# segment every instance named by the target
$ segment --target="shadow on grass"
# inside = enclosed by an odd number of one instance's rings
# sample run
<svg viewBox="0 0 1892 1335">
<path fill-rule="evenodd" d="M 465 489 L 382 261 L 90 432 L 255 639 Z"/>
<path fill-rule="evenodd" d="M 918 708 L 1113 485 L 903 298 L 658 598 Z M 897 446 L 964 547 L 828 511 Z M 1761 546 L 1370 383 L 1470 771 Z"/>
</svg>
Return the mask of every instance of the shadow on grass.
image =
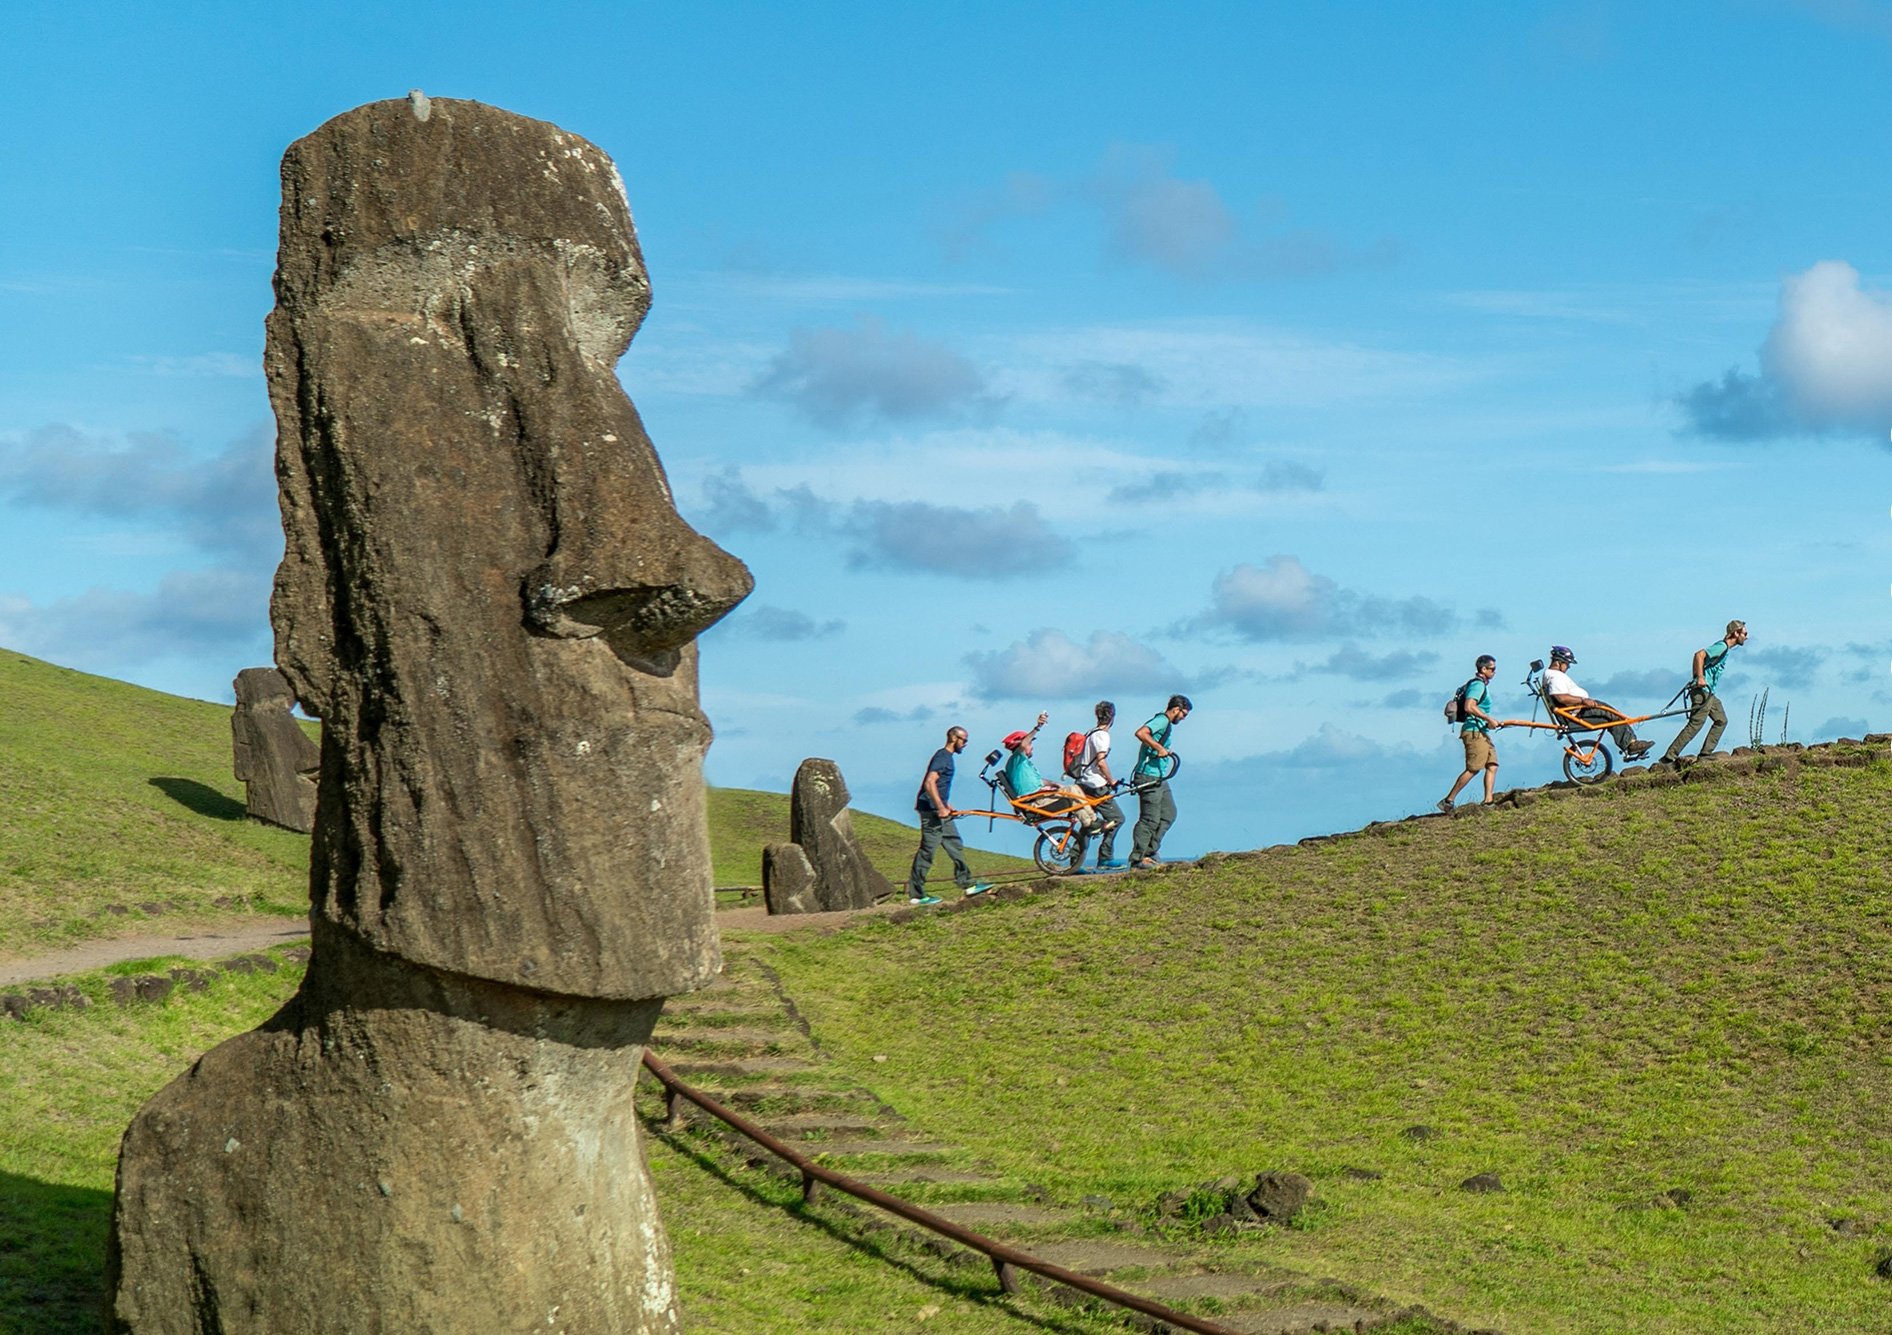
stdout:
<svg viewBox="0 0 1892 1335">
<path fill-rule="evenodd" d="M 0 1172 L 0 1335 L 94 1335 L 101 1325 L 104 1256 L 112 1201 L 111 1192 L 49 1183 Z"/>
<path fill-rule="evenodd" d="M 215 819 L 230 821 L 241 821 L 247 818 L 246 805 L 209 786 L 193 780 L 176 777 L 163 776 L 150 778 L 149 783 L 185 807 L 198 814 Z"/>
<path fill-rule="evenodd" d="M 918 1225 L 897 1225 L 884 1231 L 872 1231 L 866 1222 L 831 1215 L 802 1203 L 798 1185 L 783 1185 L 786 1199 L 774 1197 L 738 1176 L 722 1159 L 720 1152 L 687 1135 L 666 1130 L 661 1117 L 640 1113 L 643 1134 L 658 1139 L 701 1170 L 762 1208 L 776 1210 L 818 1229 L 857 1252 L 902 1272 L 918 1283 L 963 1300 L 998 1309 L 1027 1326 L 1056 1335 L 1085 1335 L 1098 1329 L 1098 1318 L 1039 1316 L 1021 1310 L 998 1289 L 989 1266 L 966 1266 L 961 1279 L 958 1266 L 939 1253 L 927 1259 L 947 1267 L 944 1274 L 904 1255 L 924 1246 L 897 1230 L 904 1227 L 919 1231 Z M 851 1200 L 848 1205 L 867 1211 L 872 1208 Z M 1115 1327 L 1119 1322 L 1103 1317 L 1105 1324 Z"/>
</svg>

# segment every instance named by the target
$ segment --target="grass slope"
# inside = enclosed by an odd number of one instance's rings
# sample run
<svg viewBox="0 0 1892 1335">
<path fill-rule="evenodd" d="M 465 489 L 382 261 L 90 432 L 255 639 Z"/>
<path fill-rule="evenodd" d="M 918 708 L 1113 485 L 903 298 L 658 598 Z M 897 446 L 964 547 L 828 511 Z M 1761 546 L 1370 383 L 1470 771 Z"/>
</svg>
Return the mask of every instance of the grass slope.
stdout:
<svg viewBox="0 0 1892 1335">
<path fill-rule="evenodd" d="M 0 650 L 0 935 L 0 955 L 28 955 L 127 931 L 153 932 L 248 912 L 303 913 L 306 908 L 308 838 L 246 819 L 242 787 L 232 776 L 228 706 L 174 697 Z M 712 852 L 717 884 L 759 884 L 761 846 L 788 836 L 788 799 L 781 794 L 712 789 L 709 798 Z M 871 860 L 896 883 L 904 879 L 918 831 L 878 817 L 855 812 L 855 828 Z M 1025 864 L 1000 854 L 976 854 L 971 861 L 983 873 Z"/>
<path fill-rule="evenodd" d="M 106 1001 L 107 972 L 74 980 L 95 1002 L 88 1011 L 36 1011 L 24 1022 L 0 1021 L 0 1335 L 88 1335 L 98 1329 L 117 1140 L 138 1106 L 206 1049 L 269 1016 L 292 992 L 302 972 L 291 964 L 276 974 L 218 975 L 204 993 L 177 992 L 163 1002 L 120 1009 Z M 695 1335 L 750 1335 L 754 1332 L 850 1332 L 923 1328 L 948 1335 L 991 1335 L 1035 1329 L 1060 1335 L 1098 1335 L 1121 1326 L 1054 1308 L 1043 1297 L 1002 1298 L 986 1269 L 961 1269 L 898 1237 L 870 1235 L 825 1207 L 802 1208 L 797 1186 L 658 1137 L 646 1137 L 647 1152 L 674 1252 L 686 1327 Z M 661 1114 L 661 1100 L 648 1097 L 651 1113 Z"/>
<path fill-rule="evenodd" d="M 756 940 L 828 1054 L 933 1134 L 976 1137 L 994 1164 L 1073 1200 L 1088 1192 L 1137 1203 L 1226 1174 L 1290 1168 L 1313 1176 L 1323 1203 L 1299 1228 L 1236 1241 L 1305 1272 L 1332 1273 L 1467 1322 L 1518 1331 L 1686 1332 L 1883 1329 L 1892 1316 L 1892 1286 L 1872 1273 L 1892 1236 L 1892 950 L 1892 766 L 1881 749 L 1867 769 L 1781 769 L 1662 787 L 1611 786 L 1472 817 L 1398 824 L 1321 846 L 1272 850 L 1155 877 L 1084 881 L 1039 899 L 822 937 Z M 1501 1176 L 1503 1194 L 1470 1195 L 1456 1184 L 1485 1171 Z M 1651 1204 L 1674 1187 L 1691 1193 L 1685 1208 Z"/>
</svg>

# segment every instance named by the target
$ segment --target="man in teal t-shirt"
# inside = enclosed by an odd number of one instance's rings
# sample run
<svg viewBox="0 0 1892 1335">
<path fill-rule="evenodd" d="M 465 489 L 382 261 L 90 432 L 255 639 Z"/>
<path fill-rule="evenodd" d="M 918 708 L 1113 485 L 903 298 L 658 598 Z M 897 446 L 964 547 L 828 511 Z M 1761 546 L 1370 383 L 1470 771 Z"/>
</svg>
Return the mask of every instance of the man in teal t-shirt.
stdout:
<svg viewBox="0 0 1892 1335">
<path fill-rule="evenodd" d="M 1176 818 L 1176 806 L 1166 778 L 1173 767 L 1166 763 L 1171 754 L 1168 744 L 1174 729 L 1193 709 L 1187 696 L 1177 694 L 1170 697 L 1164 711 L 1154 716 L 1135 732 L 1140 748 L 1132 778 L 1139 798 L 1139 817 L 1134 830 L 1130 862 L 1133 867 L 1153 867 L 1159 865 L 1157 854 L 1164 836 Z"/>
<path fill-rule="evenodd" d="M 1436 804 L 1441 812 L 1451 813 L 1457 794 L 1480 772 L 1484 775 L 1484 802 L 1489 805 L 1494 799 L 1495 777 L 1499 763 L 1489 734 L 1492 728 L 1504 726 L 1491 715 L 1488 684 L 1496 671 L 1496 659 L 1490 655 L 1480 655 L 1475 661 L 1475 675 L 1464 686 L 1461 737 L 1465 755 L 1464 768 L 1445 797 Z"/>
<path fill-rule="evenodd" d="M 1748 634 L 1744 621 L 1735 620 L 1728 623 L 1723 639 L 1696 652 L 1691 664 L 1690 711 L 1688 721 L 1657 763 L 1678 764 L 1683 750 L 1710 720 L 1714 722 L 1698 754 L 1705 755 L 1712 752 L 1723 735 L 1727 721 L 1724 709 L 1715 692 L 1731 651 L 1746 642 Z"/>
</svg>

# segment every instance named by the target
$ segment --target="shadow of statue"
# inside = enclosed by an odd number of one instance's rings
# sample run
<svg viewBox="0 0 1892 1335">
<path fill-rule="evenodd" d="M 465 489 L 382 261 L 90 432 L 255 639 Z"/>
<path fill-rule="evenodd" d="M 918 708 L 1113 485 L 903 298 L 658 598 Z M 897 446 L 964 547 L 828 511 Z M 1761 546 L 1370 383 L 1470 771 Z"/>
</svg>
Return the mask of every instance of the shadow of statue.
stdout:
<svg viewBox="0 0 1892 1335">
<path fill-rule="evenodd" d="M 246 809 L 244 803 L 198 781 L 172 776 L 160 776 L 149 779 L 149 783 L 183 806 L 196 813 L 214 819 L 239 822 L 246 819 Z"/>
<path fill-rule="evenodd" d="M 98 1330 L 102 1303 L 105 1244 L 111 1216 L 111 1192 L 46 1182 L 0 1171 L 0 1330 L 49 1335 L 91 1335 Z"/>
</svg>

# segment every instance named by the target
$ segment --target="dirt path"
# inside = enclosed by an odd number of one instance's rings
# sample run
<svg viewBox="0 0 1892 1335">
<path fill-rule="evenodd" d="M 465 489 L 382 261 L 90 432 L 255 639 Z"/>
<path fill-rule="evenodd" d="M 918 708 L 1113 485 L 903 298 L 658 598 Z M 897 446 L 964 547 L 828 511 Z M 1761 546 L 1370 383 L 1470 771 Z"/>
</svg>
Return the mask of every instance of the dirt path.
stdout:
<svg viewBox="0 0 1892 1335">
<path fill-rule="evenodd" d="M 29 957 L 0 957 L 0 986 L 53 979 L 65 975 L 94 970 L 124 961 L 165 956 L 180 956 L 196 960 L 221 958 L 295 941 L 308 935 L 307 917 L 254 916 L 231 919 L 174 934 L 133 936 L 92 941 L 60 951 Z"/>
</svg>

